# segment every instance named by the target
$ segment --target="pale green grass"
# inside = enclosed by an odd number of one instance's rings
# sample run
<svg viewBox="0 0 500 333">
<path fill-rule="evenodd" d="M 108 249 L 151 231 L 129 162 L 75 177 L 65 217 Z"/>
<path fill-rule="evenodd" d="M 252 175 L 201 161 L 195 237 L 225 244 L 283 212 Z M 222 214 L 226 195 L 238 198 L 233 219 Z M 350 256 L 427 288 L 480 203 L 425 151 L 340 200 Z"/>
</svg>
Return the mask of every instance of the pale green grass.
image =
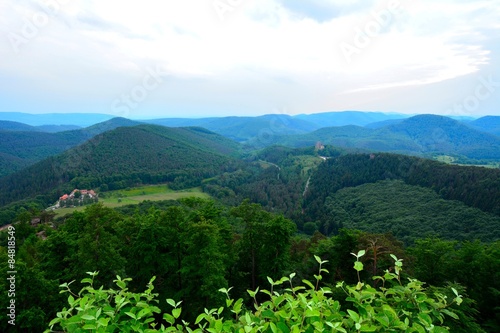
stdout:
<svg viewBox="0 0 500 333">
<path fill-rule="evenodd" d="M 173 200 L 189 197 L 205 198 L 211 198 L 208 194 L 202 192 L 199 187 L 176 191 L 170 189 L 165 185 L 156 185 L 154 186 L 146 186 L 124 190 L 104 192 L 107 197 L 105 198 L 99 198 L 99 202 L 103 203 L 104 206 L 112 208 L 118 207 L 131 204 L 138 204 L 143 201 L 148 200 L 152 201 Z M 62 216 L 77 211 L 83 211 L 87 206 L 80 206 L 82 207 L 69 208 L 65 208 L 54 210 L 57 216 Z"/>
</svg>

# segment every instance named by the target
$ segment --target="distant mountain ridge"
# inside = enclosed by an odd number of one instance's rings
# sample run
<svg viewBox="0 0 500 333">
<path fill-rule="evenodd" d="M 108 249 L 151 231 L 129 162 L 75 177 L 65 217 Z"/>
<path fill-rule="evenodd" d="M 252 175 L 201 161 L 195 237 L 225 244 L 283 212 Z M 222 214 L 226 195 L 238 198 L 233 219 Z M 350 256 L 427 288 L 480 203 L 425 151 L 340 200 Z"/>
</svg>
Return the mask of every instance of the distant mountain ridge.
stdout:
<svg viewBox="0 0 500 333">
<path fill-rule="evenodd" d="M 87 127 L 116 117 L 116 115 L 103 114 L 97 113 L 56 113 L 34 114 L 18 112 L 0 112 L 0 120 L 14 121 L 33 126 L 52 125 L 76 125 L 82 127 Z"/>
<path fill-rule="evenodd" d="M 497 136 L 500 136 L 500 116 L 487 116 L 480 118 L 473 121 L 469 123 L 470 126 L 479 130 L 493 134 Z"/>
<path fill-rule="evenodd" d="M 12 121 L 0 120 L 0 131 L 30 131 L 45 132 L 54 133 L 71 130 L 76 130 L 82 128 L 75 125 L 47 125 L 33 126 L 18 122 Z"/>
<path fill-rule="evenodd" d="M 500 138 L 491 134 L 483 132 L 463 123 L 444 116 L 430 115 L 419 115 L 402 120 L 395 124 L 372 128 L 351 126 L 323 128 L 307 134 L 298 136 L 280 136 L 273 143 L 287 146 L 300 147 L 311 145 L 318 141 L 324 144 L 330 144 L 345 147 L 359 148 L 367 150 L 404 153 L 412 155 L 431 154 L 452 154 L 464 156 L 471 159 L 500 160 Z"/>
<path fill-rule="evenodd" d="M 55 155 L 84 142 L 101 133 L 120 127 L 128 127 L 146 123 L 170 127 L 193 127 L 204 128 L 230 139 L 244 144 L 247 150 L 256 150 L 275 144 L 297 147 L 312 146 L 318 142 L 365 151 L 382 151 L 424 156 L 436 155 L 451 155 L 456 159 L 466 158 L 472 160 L 500 160 L 498 137 L 500 137 L 500 116 L 488 116 L 471 121 L 454 120 L 449 117 L 433 115 L 422 115 L 412 116 L 392 113 L 348 111 L 291 116 L 280 114 L 274 114 L 252 117 L 215 117 L 191 119 L 187 118 L 167 118 L 138 121 L 117 117 L 82 128 L 74 129 L 75 125 L 41 125 L 33 126 L 9 120 L 0 121 L 0 177 L 19 170 L 47 157 Z M 15 113 L 0 113 L 0 117 L 30 120 L 36 123 L 42 123 L 57 116 L 57 122 L 73 121 L 81 124 L 83 116 L 88 123 L 110 116 L 99 114 L 58 114 L 34 115 Z M 66 128 L 74 128 L 68 131 L 59 131 Z"/>
</svg>

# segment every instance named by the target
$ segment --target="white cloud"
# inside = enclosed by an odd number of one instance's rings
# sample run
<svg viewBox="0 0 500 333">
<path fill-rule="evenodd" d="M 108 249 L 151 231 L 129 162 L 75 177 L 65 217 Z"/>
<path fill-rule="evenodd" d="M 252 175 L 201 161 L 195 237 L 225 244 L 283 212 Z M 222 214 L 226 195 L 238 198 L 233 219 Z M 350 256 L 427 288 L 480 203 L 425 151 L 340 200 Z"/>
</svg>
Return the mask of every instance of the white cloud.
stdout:
<svg viewBox="0 0 500 333">
<path fill-rule="evenodd" d="M 308 103 L 322 110 L 341 109 L 354 104 L 368 92 L 377 91 L 391 96 L 391 89 L 430 85 L 449 80 L 458 80 L 491 68 L 493 55 L 490 49 L 492 41 L 499 36 L 500 10 L 493 0 L 457 1 L 443 0 L 399 1 L 401 10 L 369 40 L 369 44 L 358 49 L 347 62 L 340 43 L 355 45 L 356 29 L 363 30 L 375 21 L 373 14 L 387 9 L 391 1 L 350 1 L 345 11 L 347 0 L 316 0 L 310 3 L 311 9 L 297 15 L 296 8 L 279 0 L 241 1 L 221 19 L 211 1 L 188 0 L 178 1 L 146 0 L 141 2 L 81 0 L 77 1 L 48 0 L 19 3 L 12 0 L 0 0 L 0 29 L 6 36 L 22 34 L 23 26 L 49 1 L 61 4 L 49 17 L 49 23 L 39 28 L 36 36 L 19 45 L 19 52 L 15 53 L 7 37 L 0 44 L 0 72 L 17 77 L 20 83 L 9 86 L 10 90 L 25 88 L 27 95 L 42 88 L 48 97 L 62 93 L 79 100 L 83 90 L 88 98 L 95 98 L 97 106 L 108 105 L 120 91 L 141 81 L 147 67 L 161 66 L 191 94 L 196 94 L 200 100 L 219 101 L 217 105 L 224 105 L 224 99 L 236 100 L 224 95 L 224 84 L 234 94 L 234 87 L 245 87 L 245 104 L 255 99 L 256 113 L 270 113 L 261 109 L 263 99 L 279 107 L 286 103 L 301 106 L 290 109 L 305 113 Z M 318 20 L 312 13 L 319 7 L 338 9 L 330 19 Z M 158 105 L 169 106 L 168 94 L 157 94 L 150 97 Z M 338 100 L 332 100 L 332 96 L 345 96 Z M 220 87 L 215 93 L 210 86 Z"/>
</svg>

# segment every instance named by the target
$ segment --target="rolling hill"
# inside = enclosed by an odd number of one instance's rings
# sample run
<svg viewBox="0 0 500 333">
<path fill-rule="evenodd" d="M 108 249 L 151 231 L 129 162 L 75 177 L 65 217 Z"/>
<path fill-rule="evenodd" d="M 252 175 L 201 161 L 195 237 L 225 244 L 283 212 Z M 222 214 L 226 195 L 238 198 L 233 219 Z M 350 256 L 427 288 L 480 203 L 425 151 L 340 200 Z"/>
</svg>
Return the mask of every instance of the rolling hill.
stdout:
<svg viewBox="0 0 500 333">
<path fill-rule="evenodd" d="M 95 136 L 90 140 L 59 155 L 48 158 L 16 173 L 0 178 L 0 205 L 4 205 L 20 200 L 41 196 L 46 203 L 54 202 L 63 192 L 76 188 L 93 188 L 100 187 L 111 190 L 143 183 L 148 184 L 163 182 L 170 182 L 174 188 L 197 186 L 203 178 L 210 177 L 221 172 L 226 168 L 230 168 L 233 160 L 230 156 L 238 153 L 238 144 L 224 137 L 200 128 L 169 128 L 152 125 L 140 125 L 133 127 L 120 127 Z"/>
<path fill-rule="evenodd" d="M 0 112 L 0 120 L 14 121 L 33 126 L 54 125 L 75 125 L 81 127 L 86 127 L 109 120 L 116 117 L 108 114 L 88 113 L 57 113 L 35 114 L 16 112 Z"/>
<path fill-rule="evenodd" d="M 96 135 L 122 126 L 134 126 L 141 123 L 123 118 L 113 118 L 113 119 L 82 129 L 73 130 L 54 133 L 42 132 L 36 127 L 14 122 L 5 121 L 0 123 L 0 177 L 4 176 L 22 169 L 47 157 L 56 155 L 86 141 Z"/>
<path fill-rule="evenodd" d="M 39 131 L 36 127 L 28 125 L 23 123 L 12 121 L 8 121 L 0 120 L 0 131 Z"/>
<path fill-rule="evenodd" d="M 393 113 L 373 112 L 351 111 L 343 111 L 341 112 L 329 112 L 310 114 L 306 115 L 304 114 L 295 116 L 295 118 L 304 120 L 315 124 L 319 127 L 336 127 L 350 125 L 365 126 L 371 123 L 390 120 L 404 119 L 408 117 L 408 115 Z"/>
<path fill-rule="evenodd" d="M 500 136 L 500 116 L 487 116 L 480 118 L 469 123 L 470 126 L 479 130 L 498 136 Z"/>
<path fill-rule="evenodd" d="M 171 118 L 148 120 L 144 120 L 144 122 L 172 127 L 183 126 L 199 126 L 207 129 L 239 142 L 243 142 L 255 138 L 263 138 L 272 135 L 298 134 L 310 132 L 320 127 L 316 124 L 287 115 L 270 114 L 272 115 L 267 115 L 252 117 L 236 117 L 204 118 L 199 119 Z"/>
<path fill-rule="evenodd" d="M 324 128 L 302 135 L 292 135 L 276 137 L 274 143 L 294 147 L 305 147 L 319 141 L 323 143 L 343 147 L 358 148 L 373 151 L 398 152 L 413 155 L 430 156 L 434 154 L 441 154 L 461 156 L 477 160 L 500 160 L 500 138 L 488 133 L 482 132 L 456 120 L 444 116 L 428 115 L 419 115 L 401 121 L 397 123 L 375 128 L 353 126 L 333 127 Z"/>
</svg>

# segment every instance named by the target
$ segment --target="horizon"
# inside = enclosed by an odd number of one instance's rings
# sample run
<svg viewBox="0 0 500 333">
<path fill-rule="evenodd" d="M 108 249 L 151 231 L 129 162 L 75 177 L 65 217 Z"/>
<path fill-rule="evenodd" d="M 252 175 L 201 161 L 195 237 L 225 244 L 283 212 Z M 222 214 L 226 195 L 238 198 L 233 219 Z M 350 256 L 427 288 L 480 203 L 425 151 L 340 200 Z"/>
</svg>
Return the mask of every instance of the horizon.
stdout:
<svg viewBox="0 0 500 333">
<path fill-rule="evenodd" d="M 358 110 L 409 115 L 430 114 L 458 117 L 478 117 L 500 114 L 500 46 L 497 41 L 500 36 L 500 9 L 494 0 L 468 0 L 458 3 L 447 0 L 413 2 L 409 0 L 368 1 L 316 0 L 308 2 L 276 0 L 235 1 L 221 0 L 200 2 L 194 0 L 172 3 L 155 0 L 147 0 L 140 5 L 112 0 L 106 2 L 54 0 L 47 2 L 32 0 L 23 3 L 7 0 L 0 4 L 1 14 L 0 26 L 5 38 L 0 39 L 0 112 L 18 112 L 34 114 L 61 113 L 98 113 L 134 119 L 196 118 L 274 114 L 296 115 Z"/>
<path fill-rule="evenodd" d="M 106 116 L 111 118 L 122 118 L 137 121 L 145 121 L 163 119 L 200 119 L 234 117 L 248 118 L 268 116 L 281 116 L 298 117 L 324 114 L 347 113 L 357 113 L 364 114 L 368 113 L 381 114 L 388 116 L 401 116 L 401 119 L 424 115 L 444 116 L 454 119 L 458 119 L 462 118 L 469 119 L 477 119 L 485 117 L 500 117 L 500 115 L 485 114 L 485 115 L 464 114 L 456 115 L 446 115 L 430 113 L 422 113 L 408 114 L 389 111 L 390 112 L 380 111 L 345 110 L 339 110 L 337 111 L 328 111 L 322 112 L 304 113 L 292 115 L 280 113 L 272 113 L 252 115 L 224 115 L 218 116 L 214 115 L 198 116 L 187 116 L 183 117 L 177 116 L 170 116 L 164 117 L 160 115 L 159 117 L 126 117 L 118 115 L 114 115 L 109 113 L 91 112 L 57 112 L 37 113 L 0 111 L 0 121 L 13 121 L 22 123 L 22 120 L 10 120 L 9 117 L 2 116 L 2 114 L 16 114 L 32 116 L 43 116 L 72 115 L 83 115 Z"/>
</svg>

